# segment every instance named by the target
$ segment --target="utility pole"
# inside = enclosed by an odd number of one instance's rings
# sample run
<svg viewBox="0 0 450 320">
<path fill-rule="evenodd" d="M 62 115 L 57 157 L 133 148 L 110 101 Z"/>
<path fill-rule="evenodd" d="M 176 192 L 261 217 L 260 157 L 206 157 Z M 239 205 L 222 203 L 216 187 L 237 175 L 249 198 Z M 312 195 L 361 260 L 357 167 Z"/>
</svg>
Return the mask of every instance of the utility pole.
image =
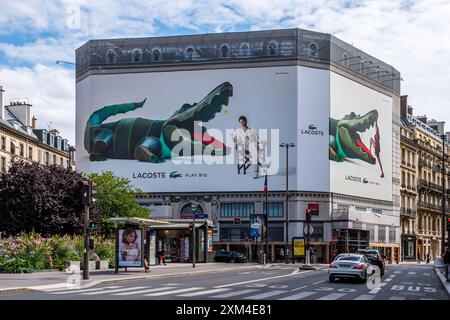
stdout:
<svg viewBox="0 0 450 320">
<path fill-rule="evenodd" d="M 289 245 L 289 186 L 289 182 L 288 178 L 289 174 L 288 168 L 289 148 L 295 147 L 296 146 L 292 143 L 281 143 L 280 146 L 286 148 L 286 201 L 285 208 L 286 214 L 286 226 L 285 247 L 285 263 L 287 264 L 289 263 L 288 259 L 289 259 L 288 251 Z"/>
<path fill-rule="evenodd" d="M 83 272 L 83 279 L 88 281 L 89 277 L 89 234 L 88 230 L 89 218 L 89 207 L 88 205 L 84 205 L 84 254 L 83 259 L 84 263 Z"/>
<path fill-rule="evenodd" d="M 193 264 L 193 268 L 195 268 L 196 254 L 196 235 L 195 224 L 196 220 L 195 218 L 195 214 L 197 210 L 197 203 L 195 202 L 191 202 L 191 210 L 193 213 L 193 226 L 192 230 L 193 234 L 192 233 L 193 243 L 192 248 Z"/>
<path fill-rule="evenodd" d="M 266 262 L 268 259 L 268 221 L 269 217 L 268 212 L 268 196 L 267 177 L 267 173 L 266 171 L 265 182 L 265 205 L 266 203 L 265 208 L 265 252 Z"/>
</svg>

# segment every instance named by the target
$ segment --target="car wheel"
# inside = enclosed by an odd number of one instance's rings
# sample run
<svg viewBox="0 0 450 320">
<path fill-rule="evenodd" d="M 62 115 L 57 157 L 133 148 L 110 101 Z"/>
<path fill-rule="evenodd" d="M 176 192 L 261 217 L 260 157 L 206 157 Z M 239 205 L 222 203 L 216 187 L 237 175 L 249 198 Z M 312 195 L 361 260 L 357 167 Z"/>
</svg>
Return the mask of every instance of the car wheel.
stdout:
<svg viewBox="0 0 450 320">
<path fill-rule="evenodd" d="M 335 280 L 333 276 L 330 276 L 329 278 L 329 282 L 334 282 L 334 280 Z"/>
</svg>

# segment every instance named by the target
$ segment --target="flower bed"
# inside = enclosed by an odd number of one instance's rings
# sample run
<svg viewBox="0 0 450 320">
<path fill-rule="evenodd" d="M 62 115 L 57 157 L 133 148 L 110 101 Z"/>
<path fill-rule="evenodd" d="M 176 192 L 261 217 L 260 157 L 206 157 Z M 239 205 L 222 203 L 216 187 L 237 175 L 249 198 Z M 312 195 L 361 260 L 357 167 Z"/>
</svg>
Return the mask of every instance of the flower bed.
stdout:
<svg viewBox="0 0 450 320">
<path fill-rule="evenodd" d="M 82 236 L 55 235 L 48 238 L 43 238 L 40 234 L 32 232 L 27 234 L 24 233 L 18 236 L 5 239 L 0 239 L 0 272 L 5 273 L 15 273 L 30 272 L 49 269 L 57 269 L 62 270 L 66 268 L 69 261 L 83 261 L 84 241 Z M 94 237 L 95 249 L 91 251 L 90 261 L 96 261 L 101 260 L 108 261 L 109 265 L 114 265 L 114 240 L 106 239 L 97 236 Z"/>
</svg>

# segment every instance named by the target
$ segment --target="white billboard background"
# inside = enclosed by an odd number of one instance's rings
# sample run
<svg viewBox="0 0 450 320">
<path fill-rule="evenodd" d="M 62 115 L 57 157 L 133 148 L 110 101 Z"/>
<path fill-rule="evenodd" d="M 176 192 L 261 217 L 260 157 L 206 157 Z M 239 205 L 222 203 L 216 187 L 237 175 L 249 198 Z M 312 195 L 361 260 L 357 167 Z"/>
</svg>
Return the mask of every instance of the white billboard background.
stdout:
<svg viewBox="0 0 450 320">
<path fill-rule="evenodd" d="M 134 186 L 146 192 L 221 191 L 263 191 L 264 176 L 254 180 L 253 166 L 249 168 L 246 175 L 237 173 L 237 164 L 217 164 L 211 165 L 194 163 L 177 165 L 170 158 L 163 163 L 146 163 L 135 160 L 109 159 L 105 161 L 89 161 L 89 155 L 83 146 L 84 130 L 89 116 L 95 111 L 107 105 L 141 101 L 147 97 L 145 105 L 140 109 L 108 118 L 104 123 L 111 122 L 126 118 L 141 117 L 156 120 L 163 120 L 168 118 L 185 103 L 192 104 L 199 101 L 220 84 L 228 80 L 233 86 L 233 95 L 229 100 L 229 105 L 211 120 L 203 125 L 207 128 L 219 129 L 224 135 L 222 142 L 227 143 L 225 135 L 226 129 L 236 129 L 240 127 L 238 118 L 243 115 L 248 118 L 248 126 L 253 129 L 267 129 L 269 157 L 272 144 L 271 129 L 279 129 L 279 142 L 291 142 L 296 143 L 297 121 L 297 67 L 278 67 L 276 68 L 258 68 L 169 72 L 102 75 L 92 75 L 77 83 L 76 92 L 76 118 L 77 168 L 84 172 L 100 172 L 110 170 L 121 176 L 128 178 Z M 284 149 L 279 155 L 279 170 L 269 177 L 269 190 L 285 190 Z M 289 156 L 290 189 L 297 189 L 295 174 L 297 159 L 296 152 L 291 152 Z M 175 171 L 182 176 L 178 178 L 170 178 L 170 173 Z"/>
<path fill-rule="evenodd" d="M 357 159 L 347 159 L 342 162 L 330 161 L 330 182 L 331 192 L 352 195 L 389 201 L 392 201 L 392 98 L 374 90 L 368 88 L 331 71 L 330 76 L 331 96 L 330 117 L 337 119 L 341 119 L 346 115 L 352 112 L 361 116 L 374 109 L 378 110 L 378 124 L 380 135 L 380 143 L 381 149 L 380 156 L 384 173 L 384 178 L 380 177 L 381 170 L 378 161 L 373 165 Z M 375 127 L 372 127 L 364 133 L 360 133 L 361 139 L 368 149 L 370 145 L 370 138 L 375 136 Z M 375 157 L 375 154 L 372 147 L 372 153 Z M 363 183 L 365 178 L 368 183 Z"/>
</svg>

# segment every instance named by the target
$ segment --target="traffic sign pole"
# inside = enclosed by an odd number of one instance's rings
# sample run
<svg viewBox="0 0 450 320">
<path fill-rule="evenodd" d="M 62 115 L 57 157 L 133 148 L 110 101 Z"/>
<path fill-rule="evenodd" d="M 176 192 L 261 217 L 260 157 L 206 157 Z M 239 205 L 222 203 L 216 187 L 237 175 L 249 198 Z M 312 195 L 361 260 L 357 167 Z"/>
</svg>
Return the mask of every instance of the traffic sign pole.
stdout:
<svg viewBox="0 0 450 320">
<path fill-rule="evenodd" d="M 197 203 L 193 202 L 191 204 L 191 209 L 193 213 L 193 231 L 192 229 L 193 234 L 192 239 L 193 237 L 193 242 L 192 246 L 193 250 L 192 254 L 193 260 L 193 268 L 195 268 L 196 252 L 196 232 L 195 227 L 196 217 L 195 213 L 197 210 Z"/>
</svg>

